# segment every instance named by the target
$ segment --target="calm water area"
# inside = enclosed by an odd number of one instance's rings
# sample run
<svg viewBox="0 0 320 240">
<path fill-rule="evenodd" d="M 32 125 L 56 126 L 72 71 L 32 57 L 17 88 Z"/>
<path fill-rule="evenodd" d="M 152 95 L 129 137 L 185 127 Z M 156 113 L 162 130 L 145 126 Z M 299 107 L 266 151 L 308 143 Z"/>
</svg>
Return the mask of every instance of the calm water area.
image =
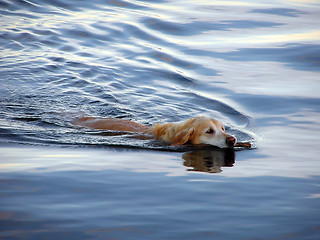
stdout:
<svg viewBox="0 0 320 240">
<path fill-rule="evenodd" d="M 320 92 L 320 0 L 266 0 L 223 1 L 157 0 L 153 1 L 105 0 L 78 1 L 74 0 L 0 0 L 0 239 L 7 240 L 27 239 L 128 240 L 154 239 L 215 240 L 320 240 Z M 207 116 L 221 120 L 228 132 L 236 136 L 239 141 L 250 141 L 254 148 L 227 150 L 189 146 L 173 147 L 153 139 L 138 138 L 133 134 L 88 129 L 74 126 L 71 121 L 82 116 L 109 117 L 128 119 L 150 126 L 155 123 L 183 121 L 196 116 Z"/>
</svg>

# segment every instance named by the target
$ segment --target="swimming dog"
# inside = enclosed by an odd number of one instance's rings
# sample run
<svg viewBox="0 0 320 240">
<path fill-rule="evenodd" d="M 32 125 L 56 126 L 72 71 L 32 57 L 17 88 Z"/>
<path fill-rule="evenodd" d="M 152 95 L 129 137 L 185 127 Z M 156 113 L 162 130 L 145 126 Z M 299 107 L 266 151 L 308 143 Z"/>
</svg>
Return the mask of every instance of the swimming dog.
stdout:
<svg viewBox="0 0 320 240">
<path fill-rule="evenodd" d="M 128 120 L 113 118 L 102 118 L 84 117 L 73 122 L 74 125 L 76 125 L 94 129 L 111 130 L 118 131 L 142 133 L 153 135 L 153 136 L 174 146 L 181 145 L 188 143 L 193 144 L 206 144 L 215 146 L 221 148 L 233 148 L 236 144 L 236 138 L 226 133 L 225 128 L 221 122 L 213 118 L 201 117 L 192 118 L 184 122 L 160 124 L 156 124 L 150 127 Z"/>
</svg>

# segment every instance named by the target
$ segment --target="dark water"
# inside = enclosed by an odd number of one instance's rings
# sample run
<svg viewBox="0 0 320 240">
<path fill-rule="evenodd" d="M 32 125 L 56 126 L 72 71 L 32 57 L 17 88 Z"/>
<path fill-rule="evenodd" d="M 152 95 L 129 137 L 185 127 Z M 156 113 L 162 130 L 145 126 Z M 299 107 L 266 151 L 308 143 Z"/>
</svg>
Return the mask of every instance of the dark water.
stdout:
<svg viewBox="0 0 320 240">
<path fill-rule="evenodd" d="M 0 1 L 0 158 L 1 162 L 0 189 L 0 239 L 319 239 L 320 235 L 320 178 L 319 140 L 320 98 L 320 3 L 314 0 L 260 1 L 98 1 L 49 0 L 34 1 Z M 201 115 L 217 118 L 240 140 L 254 142 L 257 148 L 252 150 L 232 151 L 169 147 L 153 139 L 138 139 L 132 135 L 78 128 L 71 124 L 72 120 L 80 116 L 114 117 L 129 119 L 148 125 L 158 122 L 174 122 Z"/>
</svg>

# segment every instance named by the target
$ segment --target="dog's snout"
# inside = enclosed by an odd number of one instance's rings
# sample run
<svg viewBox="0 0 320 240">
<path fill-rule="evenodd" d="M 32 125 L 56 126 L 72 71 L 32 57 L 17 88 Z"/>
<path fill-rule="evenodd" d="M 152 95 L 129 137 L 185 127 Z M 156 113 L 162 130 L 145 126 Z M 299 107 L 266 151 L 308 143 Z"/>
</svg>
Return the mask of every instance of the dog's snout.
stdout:
<svg viewBox="0 0 320 240">
<path fill-rule="evenodd" d="M 227 146 L 232 147 L 234 146 L 236 142 L 236 138 L 232 136 L 226 138 L 226 142 Z"/>
</svg>

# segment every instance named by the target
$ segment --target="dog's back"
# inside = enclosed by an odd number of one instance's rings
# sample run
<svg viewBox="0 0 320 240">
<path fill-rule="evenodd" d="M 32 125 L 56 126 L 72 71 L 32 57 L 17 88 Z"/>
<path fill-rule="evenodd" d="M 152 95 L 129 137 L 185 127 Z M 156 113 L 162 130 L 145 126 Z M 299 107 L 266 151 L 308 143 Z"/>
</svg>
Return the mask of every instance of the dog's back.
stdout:
<svg viewBox="0 0 320 240">
<path fill-rule="evenodd" d="M 129 120 L 113 118 L 107 118 L 99 119 L 91 117 L 84 117 L 82 118 L 77 120 L 72 123 L 75 125 L 91 128 L 93 129 L 112 130 L 116 131 L 135 132 L 145 132 L 150 129 L 149 128 L 149 127 L 143 125 Z"/>
</svg>

